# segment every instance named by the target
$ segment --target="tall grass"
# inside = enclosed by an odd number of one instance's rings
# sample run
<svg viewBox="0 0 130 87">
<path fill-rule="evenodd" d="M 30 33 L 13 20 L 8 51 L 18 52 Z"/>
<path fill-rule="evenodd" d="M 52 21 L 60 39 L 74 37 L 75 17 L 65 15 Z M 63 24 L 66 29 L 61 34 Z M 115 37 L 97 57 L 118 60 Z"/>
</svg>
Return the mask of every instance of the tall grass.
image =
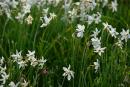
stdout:
<svg viewBox="0 0 130 87">
<path fill-rule="evenodd" d="M 79 21 L 75 21 L 69 24 L 67 20 L 61 20 L 62 15 L 64 15 L 63 9 L 59 7 L 55 7 L 51 6 L 49 11 L 57 14 L 57 18 L 52 20 L 50 24 L 44 28 L 40 28 L 41 22 L 39 19 L 41 16 L 41 11 L 34 6 L 31 10 L 31 14 L 34 19 L 33 25 L 27 25 L 24 21 L 22 25 L 17 19 L 9 20 L 5 15 L 0 16 L 0 56 L 5 56 L 5 62 L 7 65 L 7 72 L 9 72 L 10 76 L 7 82 L 13 81 L 17 83 L 22 77 L 26 78 L 26 79 L 30 84 L 28 87 L 65 87 L 121 87 L 118 85 L 124 84 L 124 87 L 129 87 L 129 76 L 130 70 L 129 71 L 130 63 L 130 40 L 125 44 L 122 50 L 113 43 L 117 41 L 111 37 L 106 31 L 103 31 L 102 23 L 95 25 L 93 24 L 89 26 L 85 23 L 81 23 L 86 26 L 84 36 L 83 38 L 72 37 L 72 35 L 75 31 L 76 25 L 80 23 Z M 119 1 L 118 11 L 115 14 L 105 8 L 102 9 L 102 20 L 107 22 L 117 28 L 117 32 L 121 32 L 122 27 L 126 29 L 130 28 L 130 15 L 129 4 L 123 4 L 123 0 Z M 11 54 L 15 53 L 16 50 L 22 51 L 22 55 L 26 56 L 28 50 L 36 50 L 36 55 L 39 59 L 43 55 L 47 60 L 43 69 L 38 70 L 30 66 L 23 70 L 19 69 L 17 64 L 12 62 Z M 93 52 L 93 48 L 91 44 L 91 38 L 90 36 L 96 27 L 100 28 L 101 32 L 101 38 L 102 46 L 108 47 L 107 48 L 104 53 L 100 56 Z M 62 76 L 63 72 L 62 67 L 67 66 L 71 63 L 71 68 L 74 72 L 74 78 L 69 81 Z M 100 69 L 96 74 L 93 63 L 96 59 L 100 59 Z M 128 79 L 127 83 L 123 80 L 127 78 Z M 47 73 L 43 73 L 46 69 Z M 7 87 L 8 83 L 5 87 Z"/>
</svg>

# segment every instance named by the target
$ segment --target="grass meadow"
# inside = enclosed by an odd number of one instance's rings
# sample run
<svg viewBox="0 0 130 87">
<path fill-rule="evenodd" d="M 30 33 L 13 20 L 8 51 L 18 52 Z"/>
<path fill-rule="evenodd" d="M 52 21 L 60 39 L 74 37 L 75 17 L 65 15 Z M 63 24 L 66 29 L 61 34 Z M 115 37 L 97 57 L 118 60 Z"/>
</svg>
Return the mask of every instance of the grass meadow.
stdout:
<svg viewBox="0 0 130 87">
<path fill-rule="evenodd" d="M 0 87 L 130 87 L 130 33 L 129 35 L 130 27 L 130 0 L 0 0 Z"/>
</svg>

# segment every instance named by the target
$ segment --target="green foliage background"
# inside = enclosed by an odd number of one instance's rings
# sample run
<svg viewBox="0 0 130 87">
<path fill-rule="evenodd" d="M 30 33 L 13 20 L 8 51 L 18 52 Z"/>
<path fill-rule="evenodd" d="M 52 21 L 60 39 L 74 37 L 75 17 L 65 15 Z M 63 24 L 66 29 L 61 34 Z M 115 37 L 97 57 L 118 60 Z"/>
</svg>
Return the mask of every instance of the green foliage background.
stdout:
<svg viewBox="0 0 130 87">
<path fill-rule="evenodd" d="M 129 82 L 124 82 L 124 77 L 125 79 L 126 75 L 129 80 L 130 69 L 130 40 L 125 44 L 123 49 L 122 50 L 113 44 L 113 43 L 117 41 L 110 37 L 109 36 L 106 32 L 102 32 L 101 36 L 102 40 L 102 45 L 107 47 L 104 54 L 101 57 L 94 53 L 93 52 L 92 46 L 90 44 L 90 39 L 91 40 L 90 36 L 97 25 L 102 31 L 103 27 L 102 24 L 89 26 L 85 28 L 84 38 L 81 39 L 72 37 L 73 32 L 75 32 L 76 26 L 79 22 L 77 21 L 71 24 L 69 24 L 65 21 L 61 21 L 61 17 L 64 13 L 63 14 L 63 9 L 56 7 L 56 8 L 52 6 L 50 9 L 50 12 L 54 12 L 57 14 L 57 18 L 52 21 L 51 22 L 46 28 L 40 28 L 41 22 L 39 19 L 41 15 L 41 13 L 37 8 L 33 7 L 32 10 L 31 15 L 33 16 L 35 23 L 34 21 L 32 25 L 28 25 L 25 23 L 21 24 L 16 20 L 10 20 L 8 19 L 4 16 L 0 16 L 0 56 L 4 56 L 6 58 L 6 62 L 9 68 L 7 72 L 11 72 L 11 78 L 8 80 L 10 81 L 12 80 L 16 82 L 19 81 L 20 77 L 21 77 L 21 73 L 24 73 L 24 77 L 25 77 L 30 80 L 30 84 L 31 83 L 33 87 L 60 87 L 63 80 L 62 72 L 63 73 L 62 67 L 71 64 L 71 69 L 75 72 L 75 76 L 73 80 L 69 81 L 65 80 L 63 86 L 64 87 L 118 87 L 121 83 L 125 84 L 125 87 L 129 87 L 130 83 L 129 85 L 130 80 L 127 81 Z M 31 67 L 29 67 L 25 70 L 19 70 L 17 66 L 13 66 L 10 61 L 11 60 L 10 55 L 16 51 L 16 49 L 21 50 L 25 56 L 28 50 L 35 50 L 38 57 L 44 56 L 47 60 L 45 67 L 47 69 L 48 73 L 47 75 L 43 75 L 41 72 L 43 71 L 36 71 Z M 119 12 L 113 13 L 105 8 L 102 9 L 102 19 L 104 22 L 106 21 L 110 24 L 117 28 L 117 31 L 121 31 L 122 27 L 126 29 L 130 28 L 130 1 L 128 0 L 119 0 L 118 11 Z M 100 71 L 97 73 L 94 72 L 93 62 L 97 60 L 95 59 L 99 59 L 101 64 Z M 82 23 L 83 24 L 87 25 L 88 24 Z M 14 14 L 15 16 L 15 11 Z"/>
</svg>

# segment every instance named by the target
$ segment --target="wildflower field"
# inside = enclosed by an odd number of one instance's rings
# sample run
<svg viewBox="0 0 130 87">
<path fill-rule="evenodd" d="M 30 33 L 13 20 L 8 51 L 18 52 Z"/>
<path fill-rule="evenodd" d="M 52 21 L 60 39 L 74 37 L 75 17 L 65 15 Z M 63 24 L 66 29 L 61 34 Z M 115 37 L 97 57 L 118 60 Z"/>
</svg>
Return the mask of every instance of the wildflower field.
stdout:
<svg viewBox="0 0 130 87">
<path fill-rule="evenodd" d="M 0 87 L 130 87 L 130 0 L 0 0 Z"/>
</svg>

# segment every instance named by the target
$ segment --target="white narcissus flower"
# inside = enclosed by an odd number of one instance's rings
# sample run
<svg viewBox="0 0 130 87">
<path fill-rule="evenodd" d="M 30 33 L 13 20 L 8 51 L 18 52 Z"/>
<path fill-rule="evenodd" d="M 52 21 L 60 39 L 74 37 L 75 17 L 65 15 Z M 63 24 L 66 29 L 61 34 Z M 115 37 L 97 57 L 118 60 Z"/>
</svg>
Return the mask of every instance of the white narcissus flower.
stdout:
<svg viewBox="0 0 130 87">
<path fill-rule="evenodd" d="M 98 11 L 96 14 L 88 15 L 86 15 L 88 25 L 89 25 L 94 22 L 96 24 L 100 23 L 101 21 L 101 15 Z"/>
<path fill-rule="evenodd" d="M 50 17 L 53 19 L 57 17 L 55 13 L 50 13 Z"/>
<path fill-rule="evenodd" d="M 123 28 L 121 34 L 120 32 L 121 36 L 121 40 L 125 40 L 126 43 L 127 41 L 130 37 L 129 30 L 129 28 L 126 32 Z"/>
<path fill-rule="evenodd" d="M 32 51 L 32 53 L 29 49 L 28 51 L 28 54 L 26 54 L 29 59 L 29 60 L 35 57 L 35 51 Z"/>
<path fill-rule="evenodd" d="M 21 68 L 25 68 L 23 67 L 27 66 L 26 62 L 27 64 L 26 60 L 24 60 L 21 54 L 23 52 L 20 51 L 19 53 L 16 49 L 16 54 L 12 54 L 11 57 L 12 57 L 14 62 L 15 62 L 19 65 L 19 69 Z"/>
<path fill-rule="evenodd" d="M 101 56 L 102 53 L 104 53 L 104 49 L 105 51 L 106 47 L 101 48 L 100 45 L 98 48 L 94 49 L 94 52 L 99 54 Z"/>
<path fill-rule="evenodd" d="M 25 20 L 26 21 L 28 25 L 32 24 L 33 18 L 30 14 Z"/>
<path fill-rule="evenodd" d="M 21 68 L 25 68 L 27 66 L 26 61 L 20 60 L 22 61 L 17 62 L 19 66 L 19 70 Z"/>
<path fill-rule="evenodd" d="M 31 12 L 30 9 L 31 11 L 31 5 L 30 4 L 26 4 L 25 6 L 24 4 L 22 11 L 23 9 L 23 13 L 24 15 Z"/>
<path fill-rule="evenodd" d="M 31 62 L 31 66 L 36 67 L 34 66 L 38 65 L 38 62 L 36 58 L 33 58 L 29 61 Z"/>
<path fill-rule="evenodd" d="M 118 5 L 117 0 L 115 0 L 111 2 L 111 4 L 112 12 L 116 12 L 117 11 L 117 7 Z"/>
<path fill-rule="evenodd" d="M 30 60 L 31 66 L 35 67 L 38 63 L 37 59 L 35 57 L 35 51 L 30 52 L 32 51 L 28 51 L 28 54 L 26 54 L 28 59 L 29 62 Z"/>
<path fill-rule="evenodd" d="M 116 28 L 112 28 L 114 27 L 110 28 L 110 30 L 109 31 L 112 37 L 117 38 L 117 35 L 120 33 L 116 32 Z"/>
<path fill-rule="evenodd" d="M 100 67 L 100 64 L 98 58 L 96 62 L 94 62 L 95 70 L 96 73 Z"/>
<path fill-rule="evenodd" d="M 52 21 L 52 17 L 47 17 L 47 16 L 46 14 L 43 18 L 42 20 L 42 18 L 41 16 L 41 21 L 44 23 L 39 27 L 45 27 L 49 24 L 50 24 L 51 19 Z M 43 20 L 44 19 L 44 22 Z"/>
<path fill-rule="evenodd" d="M 12 54 L 11 56 L 14 60 L 14 62 L 16 62 L 21 61 L 23 57 L 21 55 L 22 52 L 20 51 L 19 53 L 16 49 L 16 54 Z"/>
<path fill-rule="evenodd" d="M 83 36 L 83 32 L 78 32 L 77 35 L 77 37 L 81 37 L 82 38 Z"/>
<path fill-rule="evenodd" d="M 38 62 L 36 58 L 34 57 L 29 58 L 31 59 L 27 59 L 29 60 L 31 64 L 30 65 L 34 67 L 38 64 Z"/>
<path fill-rule="evenodd" d="M 70 69 L 71 67 L 70 64 L 68 68 L 64 67 L 63 68 L 64 72 L 63 75 L 65 78 L 66 76 L 68 80 L 71 80 L 71 77 L 75 78 L 74 77 L 74 72 L 71 70 Z"/>
<path fill-rule="evenodd" d="M 17 86 L 21 83 L 19 81 L 16 85 L 12 80 L 9 84 L 9 87 L 19 87 Z"/>
<path fill-rule="evenodd" d="M 94 16 L 92 15 L 88 15 L 86 16 L 87 18 L 88 25 L 90 25 L 94 20 Z"/>
<path fill-rule="evenodd" d="M 86 26 L 78 24 L 77 27 L 76 32 L 77 30 L 77 37 L 78 37 L 82 38 L 83 36 L 83 34 L 85 27 Z"/>
<path fill-rule="evenodd" d="M 38 60 L 38 64 L 40 68 L 42 68 L 44 64 L 45 64 L 47 60 L 46 59 L 45 60 L 43 56 L 42 59 Z"/>
<path fill-rule="evenodd" d="M 112 37 L 117 38 L 117 34 L 118 36 L 119 34 L 116 30 L 116 28 L 113 28 L 111 24 L 110 26 L 107 22 L 102 24 L 104 25 L 104 29 L 108 29 L 106 30 L 110 32 L 108 33 L 110 33 Z"/>
<path fill-rule="evenodd" d="M 6 72 L 2 72 L 1 75 L 2 79 L 1 77 L 0 82 L 2 82 L 2 84 L 5 84 L 7 79 L 9 78 L 9 76 Z"/>
<path fill-rule="evenodd" d="M 96 27 L 95 31 L 93 31 L 93 34 L 91 36 L 95 38 L 97 37 L 100 32 Z"/>
<path fill-rule="evenodd" d="M 28 82 L 24 79 L 24 82 L 20 82 L 21 87 L 27 87 L 28 86 Z"/>
<path fill-rule="evenodd" d="M 107 23 L 103 23 L 104 29 L 108 29 L 109 31 L 108 26 L 110 25 L 106 22 Z"/>
<path fill-rule="evenodd" d="M 100 39 L 96 37 L 95 37 L 91 39 L 93 47 L 95 48 L 93 49 L 97 49 L 100 45 L 101 47 L 101 41 L 100 43 L 101 37 Z"/>
</svg>

